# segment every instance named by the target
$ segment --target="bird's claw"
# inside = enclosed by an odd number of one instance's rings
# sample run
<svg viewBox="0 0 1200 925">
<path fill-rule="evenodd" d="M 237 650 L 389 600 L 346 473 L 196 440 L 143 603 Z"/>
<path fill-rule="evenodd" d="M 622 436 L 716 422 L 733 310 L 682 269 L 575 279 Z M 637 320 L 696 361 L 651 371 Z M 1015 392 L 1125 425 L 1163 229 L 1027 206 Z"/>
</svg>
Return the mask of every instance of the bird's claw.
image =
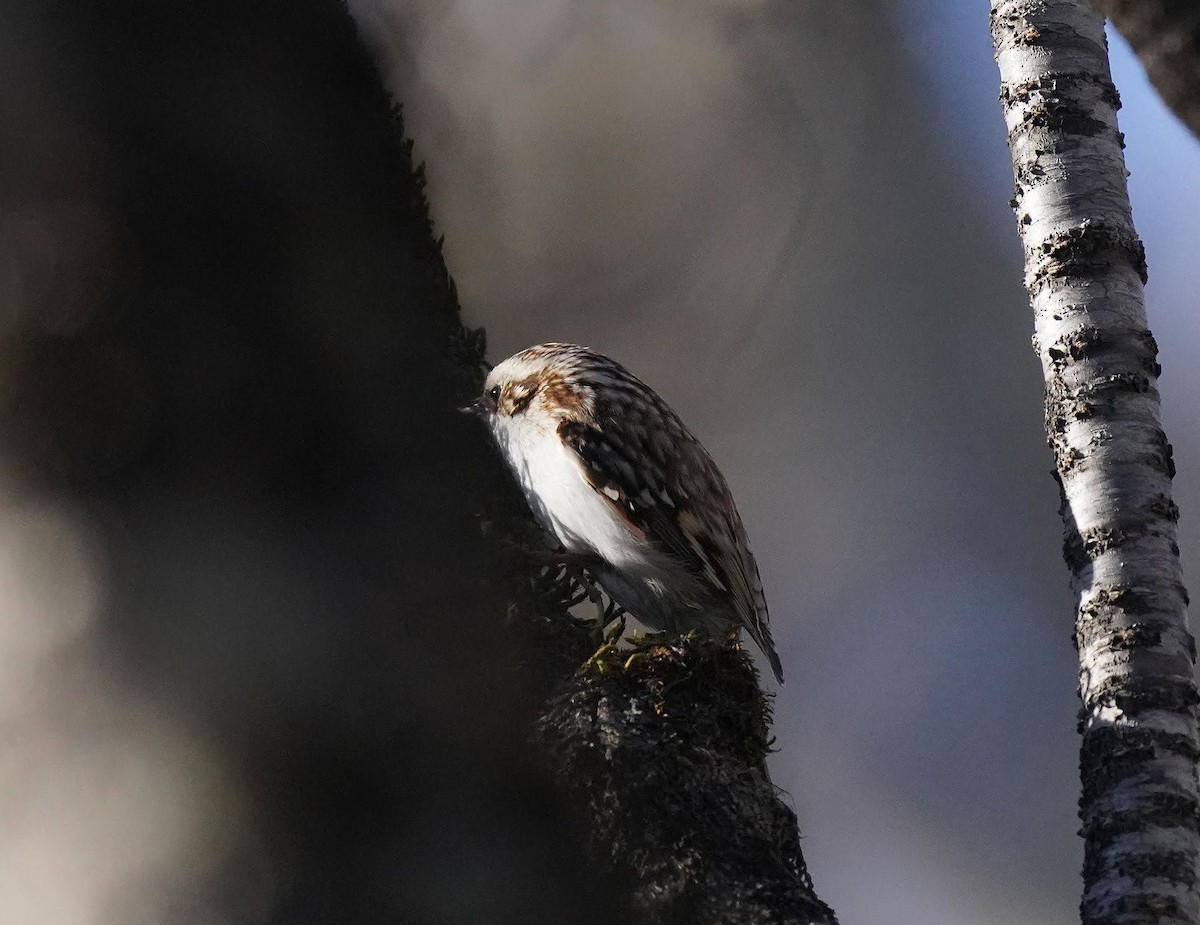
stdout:
<svg viewBox="0 0 1200 925">
<path fill-rule="evenodd" d="M 605 644 L 615 644 L 623 637 L 626 627 L 626 615 L 622 611 L 616 618 L 604 624 L 602 635 Z"/>
<path fill-rule="evenodd" d="M 630 641 L 637 646 L 646 648 L 658 646 L 665 646 L 671 638 L 671 634 L 667 632 L 650 632 L 634 631 L 630 633 Z"/>
<path fill-rule="evenodd" d="M 602 673 L 605 669 L 605 658 L 608 654 L 617 650 L 616 643 L 605 641 L 585 663 L 585 667 L 595 665 Z"/>
<path fill-rule="evenodd" d="M 571 551 L 560 547 L 556 549 L 524 549 L 525 554 L 536 564 L 545 569 L 572 569 L 581 571 L 596 567 L 602 561 L 599 556 L 589 552 Z"/>
</svg>

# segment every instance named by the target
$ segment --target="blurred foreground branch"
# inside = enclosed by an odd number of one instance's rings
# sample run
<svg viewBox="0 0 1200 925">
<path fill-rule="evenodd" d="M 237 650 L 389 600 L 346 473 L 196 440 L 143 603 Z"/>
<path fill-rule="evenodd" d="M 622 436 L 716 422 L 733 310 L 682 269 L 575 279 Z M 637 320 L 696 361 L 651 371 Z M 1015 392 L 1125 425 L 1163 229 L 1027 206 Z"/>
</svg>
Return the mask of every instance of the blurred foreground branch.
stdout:
<svg viewBox="0 0 1200 925">
<path fill-rule="evenodd" d="M 0 626 L 13 672 L 2 672 L 6 800 L 0 800 L 0 922 L 263 923 L 369 925 L 386 922 L 605 924 L 625 920 L 592 868 L 529 738 L 534 703 L 523 677 L 504 674 L 503 596 L 481 586 L 491 550 L 478 532 L 477 509 L 506 478 L 455 404 L 478 385 L 482 336 L 465 328 L 426 206 L 423 175 L 376 69 L 339 0 L 262 3 L 169 1 L 63 4 L 0 3 L 0 102 L 10 130 L 0 177 L 0 540 L 31 550 L 21 571 L 49 577 L 30 595 L 0 587 Z"/>
<path fill-rule="evenodd" d="M 1136 53 L 1153 85 L 1165 103 L 1196 137 L 1200 138 L 1200 6 L 1192 0 L 1091 0 L 1093 8 L 1110 20 Z"/>
<path fill-rule="evenodd" d="M 1046 426 L 1063 495 L 1064 551 L 1078 598 L 1076 641 L 1080 657 L 1082 829 L 1085 842 L 1083 923 L 1200 922 L 1200 783 L 1197 778 L 1196 692 L 1192 672 L 1196 648 L 1186 622 L 1186 600 L 1176 540 L 1178 509 L 1171 498 L 1172 456 L 1161 423 L 1156 342 L 1148 329 L 1143 300 L 1146 269 L 1143 248 L 1133 227 L 1102 21 L 1082 0 L 992 0 L 992 28 L 1015 178 L 1014 206 L 1024 247 L 1026 276 L 1046 385 Z"/>
</svg>

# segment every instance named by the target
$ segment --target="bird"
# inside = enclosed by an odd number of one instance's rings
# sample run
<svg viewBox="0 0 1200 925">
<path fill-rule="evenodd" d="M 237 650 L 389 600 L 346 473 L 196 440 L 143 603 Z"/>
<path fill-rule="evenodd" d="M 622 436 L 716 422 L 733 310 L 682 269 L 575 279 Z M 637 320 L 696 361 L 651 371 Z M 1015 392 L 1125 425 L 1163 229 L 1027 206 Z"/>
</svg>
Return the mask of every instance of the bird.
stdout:
<svg viewBox="0 0 1200 925">
<path fill-rule="evenodd" d="M 706 450 L 666 402 L 653 390 L 616 361 L 587 347 L 562 343 L 544 343 L 518 352 L 489 370 L 480 396 L 463 410 L 482 418 L 540 525 L 552 534 L 567 552 L 593 560 L 592 575 L 610 598 L 652 630 L 678 635 L 697 629 L 713 636 L 743 627 L 765 655 L 780 685 L 784 676 L 771 634 L 759 570 L 726 481 Z"/>
</svg>

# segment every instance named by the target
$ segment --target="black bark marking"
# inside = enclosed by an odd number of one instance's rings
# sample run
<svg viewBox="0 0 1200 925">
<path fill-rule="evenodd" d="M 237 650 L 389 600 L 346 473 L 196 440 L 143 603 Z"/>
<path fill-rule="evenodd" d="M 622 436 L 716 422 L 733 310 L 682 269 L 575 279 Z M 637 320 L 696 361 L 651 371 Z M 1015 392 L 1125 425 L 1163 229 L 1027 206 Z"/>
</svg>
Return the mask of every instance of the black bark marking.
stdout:
<svg viewBox="0 0 1200 925">
<path fill-rule="evenodd" d="M 1108 552 L 1119 549 L 1133 542 L 1148 538 L 1162 538 L 1167 535 L 1157 526 L 1155 521 L 1145 517 L 1138 517 L 1135 510 L 1125 520 L 1099 526 L 1082 531 L 1073 528 L 1064 538 L 1063 553 L 1068 565 L 1076 572 Z"/>
<path fill-rule="evenodd" d="M 1129 264 L 1144 285 L 1148 278 L 1144 246 L 1133 230 L 1127 226 L 1113 226 L 1100 221 L 1088 220 L 1079 225 L 1054 232 L 1036 246 L 1035 252 L 1039 258 L 1029 289 L 1032 294 L 1051 282 L 1107 276 L 1116 265 Z"/>
<path fill-rule="evenodd" d="M 1127 713 L 1133 713 L 1144 710 L 1162 710 L 1172 712 L 1185 711 L 1197 705 L 1198 698 L 1190 677 L 1156 681 L 1147 684 L 1140 679 L 1132 679 L 1116 676 L 1089 691 L 1081 720 L 1086 721 L 1088 716 L 1086 711 L 1097 705 L 1110 704 Z M 1091 730 L 1083 730 L 1086 738 Z"/>
<path fill-rule="evenodd" d="M 1061 372 L 1069 366 L 1069 361 L 1080 361 L 1111 359 L 1114 355 L 1138 363 L 1147 376 L 1157 378 L 1162 369 L 1157 362 L 1158 345 L 1150 331 L 1143 329 L 1101 329 L 1095 326 L 1086 324 L 1063 335 L 1046 350 L 1055 371 Z"/>
</svg>

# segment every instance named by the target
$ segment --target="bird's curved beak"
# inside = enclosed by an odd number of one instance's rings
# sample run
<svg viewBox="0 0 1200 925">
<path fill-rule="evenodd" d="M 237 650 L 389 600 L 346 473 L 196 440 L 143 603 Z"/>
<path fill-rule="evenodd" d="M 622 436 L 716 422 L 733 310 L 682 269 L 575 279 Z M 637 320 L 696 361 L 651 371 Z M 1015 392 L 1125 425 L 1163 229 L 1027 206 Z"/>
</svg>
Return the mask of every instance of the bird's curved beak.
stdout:
<svg viewBox="0 0 1200 925">
<path fill-rule="evenodd" d="M 461 413 L 477 417 L 483 420 L 488 415 L 489 410 L 483 396 L 481 396 L 474 401 L 458 409 Z"/>
</svg>

